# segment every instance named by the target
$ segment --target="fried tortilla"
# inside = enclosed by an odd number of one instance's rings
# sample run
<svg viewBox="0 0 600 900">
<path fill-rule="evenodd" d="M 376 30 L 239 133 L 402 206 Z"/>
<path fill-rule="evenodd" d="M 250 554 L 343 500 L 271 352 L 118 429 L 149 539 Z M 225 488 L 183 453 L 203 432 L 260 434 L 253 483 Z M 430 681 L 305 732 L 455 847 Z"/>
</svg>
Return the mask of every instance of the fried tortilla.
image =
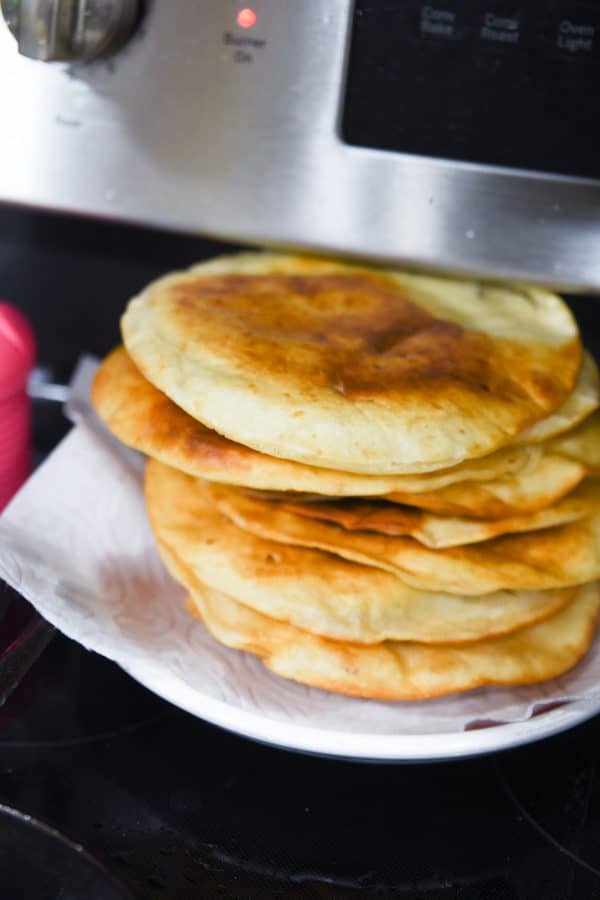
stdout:
<svg viewBox="0 0 600 900">
<path fill-rule="evenodd" d="M 539 288 L 490 286 L 471 281 L 427 277 L 315 259 L 264 253 L 249 253 L 221 258 L 157 280 L 130 302 L 121 324 L 126 349 L 144 376 L 196 420 L 232 440 L 269 455 L 324 468 L 364 474 L 401 474 L 430 471 L 491 453 L 558 410 L 572 393 L 582 368 L 583 353 L 575 321 L 561 298 Z"/>
<path fill-rule="evenodd" d="M 479 598 L 416 590 L 391 574 L 369 566 L 360 565 L 328 553 L 267 540 L 240 529 L 215 509 L 208 486 L 152 460 L 146 471 L 146 497 L 149 516 L 159 547 L 175 556 L 204 583 L 269 616 L 331 639 L 371 644 L 389 639 L 422 641 L 426 643 L 465 642 L 512 631 L 555 613 L 571 599 L 575 590 L 498 592 Z"/>
</svg>

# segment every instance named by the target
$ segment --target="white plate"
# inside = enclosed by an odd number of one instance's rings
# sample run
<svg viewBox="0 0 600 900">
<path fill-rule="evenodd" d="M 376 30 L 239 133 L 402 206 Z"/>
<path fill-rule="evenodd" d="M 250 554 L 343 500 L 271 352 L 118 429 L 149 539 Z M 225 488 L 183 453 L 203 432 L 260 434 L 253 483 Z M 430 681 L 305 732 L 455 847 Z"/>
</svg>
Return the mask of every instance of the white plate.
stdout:
<svg viewBox="0 0 600 900">
<path fill-rule="evenodd" d="M 318 727 L 308 727 L 288 722 L 276 722 L 259 712 L 246 711 L 193 690 L 176 678 L 163 679 L 149 678 L 146 671 L 136 672 L 135 667 L 123 666 L 132 677 L 164 699 L 197 717 L 239 735 L 270 745 L 293 751 L 356 761 L 398 763 L 430 762 L 464 758 L 516 747 L 548 737 L 569 729 L 589 719 L 600 711 L 600 702 L 569 702 L 560 708 L 547 711 L 527 720 L 457 732 L 414 734 L 351 733 Z"/>
<path fill-rule="evenodd" d="M 287 749 L 347 758 L 386 761 L 417 761 L 454 758 L 492 751 L 536 740 L 577 724 L 600 710 L 600 644 L 597 640 L 584 662 L 568 675 L 547 684 L 515 689 L 491 688 L 420 703 L 388 703 L 343 697 L 290 682 L 269 673 L 256 657 L 225 648 L 212 639 L 202 624 L 185 613 L 183 590 L 168 576 L 155 550 L 144 507 L 138 458 L 116 445 L 98 430 L 79 424 L 35 474 L 0 519 L 0 576 L 32 602 L 39 612 L 71 638 L 117 662 L 143 685 L 190 713 L 236 733 Z M 495 727 L 475 727 L 490 719 L 506 723 Z M 576 701 L 542 713 L 549 703 Z"/>
</svg>

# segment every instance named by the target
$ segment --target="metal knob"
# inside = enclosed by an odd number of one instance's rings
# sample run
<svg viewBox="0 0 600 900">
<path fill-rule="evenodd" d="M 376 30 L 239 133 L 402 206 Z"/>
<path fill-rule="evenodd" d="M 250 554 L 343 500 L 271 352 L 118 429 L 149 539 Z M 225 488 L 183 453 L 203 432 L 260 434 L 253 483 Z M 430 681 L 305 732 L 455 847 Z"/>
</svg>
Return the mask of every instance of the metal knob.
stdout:
<svg viewBox="0 0 600 900">
<path fill-rule="evenodd" d="M 0 7 L 10 29 L 17 40 L 19 52 L 31 58 L 46 61 L 60 61 L 89 60 L 112 53 L 122 45 L 134 29 L 139 14 L 139 0 L 0 0 Z"/>
</svg>

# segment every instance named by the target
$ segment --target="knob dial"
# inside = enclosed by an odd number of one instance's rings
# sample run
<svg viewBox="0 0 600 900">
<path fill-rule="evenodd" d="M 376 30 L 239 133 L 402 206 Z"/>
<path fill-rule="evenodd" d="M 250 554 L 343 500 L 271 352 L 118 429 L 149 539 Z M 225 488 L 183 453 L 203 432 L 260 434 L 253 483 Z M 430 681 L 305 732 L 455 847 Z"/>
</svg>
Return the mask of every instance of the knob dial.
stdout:
<svg viewBox="0 0 600 900">
<path fill-rule="evenodd" d="M 1 10 L 11 31 L 17 40 L 19 52 L 33 59 L 51 61 L 91 60 L 114 52 L 125 42 L 135 28 L 139 11 L 139 0 L 0 0 Z"/>
</svg>

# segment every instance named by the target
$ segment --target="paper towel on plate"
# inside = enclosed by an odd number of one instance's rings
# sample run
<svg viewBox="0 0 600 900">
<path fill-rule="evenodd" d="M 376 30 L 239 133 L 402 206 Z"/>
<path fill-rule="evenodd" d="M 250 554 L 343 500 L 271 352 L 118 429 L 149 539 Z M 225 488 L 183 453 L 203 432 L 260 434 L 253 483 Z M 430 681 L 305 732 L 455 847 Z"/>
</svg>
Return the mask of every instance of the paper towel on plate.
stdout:
<svg viewBox="0 0 600 900">
<path fill-rule="evenodd" d="M 146 515 L 142 491 L 143 459 L 114 440 L 95 416 L 86 397 L 93 367 L 88 361 L 78 372 L 69 409 L 76 425 L 0 516 L 0 576 L 28 599 L 39 612 L 67 636 L 113 660 L 157 686 L 163 679 L 238 710 L 250 711 L 275 722 L 340 732 L 361 732 L 379 735 L 411 735 L 459 732 L 482 721 L 509 722 L 527 719 L 540 706 L 576 699 L 600 697 L 600 642 L 597 638 L 587 657 L 571 673 L 542 685 L 517 688 L 485 688 L 461 695 L 421 702 L 390 703 L 348 698 L 289 682 L 270 673 L 251 655 L 225 648 L 210 637 L 203 625 L 184 612 L 184 591 L 170 577 L 158 557 Z"/>
</svg>

